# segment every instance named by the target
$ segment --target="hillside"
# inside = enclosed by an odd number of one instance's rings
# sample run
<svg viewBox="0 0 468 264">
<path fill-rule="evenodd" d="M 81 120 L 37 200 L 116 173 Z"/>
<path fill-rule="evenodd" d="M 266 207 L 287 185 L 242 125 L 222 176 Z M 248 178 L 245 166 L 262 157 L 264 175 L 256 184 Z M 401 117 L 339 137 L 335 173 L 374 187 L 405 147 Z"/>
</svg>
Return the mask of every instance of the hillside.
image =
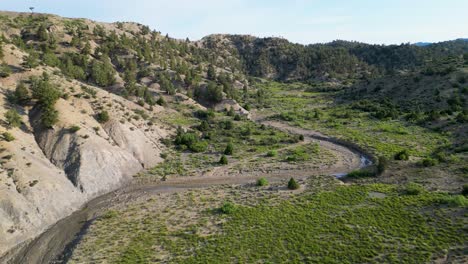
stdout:
<svg viewBox="0 0 468 264">
<path fill-rule="evenodd" d="M 315 208 L 323 214 L 338 214 L 344 205 L 328 207 L 323 203 L 342 199 L 354 205 L 347 214 L 360 213 L 361 206 L 376 206 L 376 213 L 390 217 L 392 205 L 398 205 L 398 219 L 405 219 L 406 206 L 413 203 L 416 208 L 410 208 L 413 219 L 427 219 L 426 211 L 443 215 L 435 225 L 404 223 L 408 230 L 425 230 L 417 243 L 404 240 L 405 256 L 409 261 L 440 257 L 441 249 L 449 251 L 446 255 L 462 259 L 460 241 L 456 236 L 461 224 L 455 216 L 461 214 L 468 202 L 460 193 L 466 181 L 468 102 L 468 43 L 463 39 L 421 46 L 406 44 L 390 46 L 341 41 L 322 44 L 300 45 L 278 38 L 260 38 L 244 35 L 211 35 L 197 41 L 175 39 L 140 24 L 127 22 L 102 23 L 84 19 L 70 19 L 53 15 L 0 12 L 0 256 L 12 257 L 33 239 L 50 227 L 63 228 L 53 224 L 64 218 L 80 231 L 86 225 L 93 228 L 75 253 L 66 257 L 78 262 L 83 258 L 92 262 L 87 250 L 104 246 L 91 235 L 111 236 L 120 243 L 108 243 L 96 257 L 135 262 L 141 248 L 133 248 L 126 237 L 114 233 L 137 222 L 141 230 L 151 229 L 150 235 L 169 236 L 158 242 L 138 232 L 126 235 L 145 250 L 144 259 L 175 260 L 192 260 L 184 255 L 194 249 L 218 260 L 223 257 L 213 251 L 219 241 L 226 241 L 239 248 L 234 239 L 219 237 L 209 242 L 204 238 L 217 234 L 223 223 L 232 231 L 239 230 L 244 218 L 254 223 L 257 215 L 267 217 L 261 206 L 271 200 L 271 219 L 265 220 L 271 233 L 277 228 L 291 228 L 296 236 L 301 221 L 292 221 L 292 226 L 270 227 L 281 217 L 276 208 L 291 210 L 297 195 L 298 203 L 305 208 Z M 165 186 L 179 195 L 180 190 L 212 185 L 219 185 L 215 193 L 199 189 L 197 199 L 181 193 L 181 205 L 166 193 L 161 197 L 168 204 L 152 206 L 147 216 L 145 201 L 153 202 L 155 193 Z M 349 254 L 355 261 L 385 261 L 393 257 L 378 253 L 387 243 L 363 255 L 344 246 L 340 256 Z M 216 210 L 223 200 L 240 204 L 234 222 L 230 222 Z M 70 215 L 95 198 L 118 189 L 105 203 L 91 202 L 89 212 L 77 211 L 84 220 L 79 222 Z M 368 216 L 364 212 L 359 218 L 336 224 L 355 235 L 353 220 L 368 226 Z M 387 227 L 381 218 L 377 223 L 386 232 L 393 232 L 398 239 L 404 237 L 395 218 Z M 280 186 L 293 177 L 299 179 L 298 191 L 290 193 Z M 411 256 L 409 249 L 419 243 L 430 244 L 423 253 Z M 305 251 L 294 259 L 324 260 Z M 192 247 L 190 241 L 199 241 L 211 245 L 206 250 Z M 150 252 L 156 244 L 170 255 L 158 256 Z M 243 262 L 244 248 L 229 253 Z M 161 230 L 148 220 L 154 218 L 170 231 Z M 173 213 L 188 219 L 186 224 L 170 218 Z M 192 234 L 193 225 L 203 226 L 200 236 Z M 447 226 L 447 237 L 432 239 Z M 303 237 L 311 243 L 319 243 L 320 237 Z M 334 224 L 329 224 L 323 234 L 336 231 Z M 256 180 L 258 189 L 238 190 L 234 188 L 251 187 Z M 183 243 L 176 246 L 170 242 L 173 236 Z M 415 188 L 420 197 L 407 196 Z M 116 212 L 123 213 L 125 221 L 120 222 Z M 346 175 L 345 184 L 334 177 Z M 301 209 L 300 216 L 304 221 L 308 213 Z M 194 220 L 191 214 L 200 216 L 203 221 Z M 253 253 L 248 260 L 260 261 Z M 389 247 L 393 254 L 400 250 L 396 247 Z M 272 238 L 260 236 L 266 244 Z M 362 204 L 352 203 L 355 195 Z M 144 208 L 134 215 L 132 209 Z M 245 242 L 255 244 L 247 235 Z M 166 223 L 177 222 L 173 229 Z M 194 202 L 197 206 L 185 211 Z M 275 254 L 273 259 L 285 260 Z M 62 240 L 69 243 L 73 237 Z"/>
</svg>

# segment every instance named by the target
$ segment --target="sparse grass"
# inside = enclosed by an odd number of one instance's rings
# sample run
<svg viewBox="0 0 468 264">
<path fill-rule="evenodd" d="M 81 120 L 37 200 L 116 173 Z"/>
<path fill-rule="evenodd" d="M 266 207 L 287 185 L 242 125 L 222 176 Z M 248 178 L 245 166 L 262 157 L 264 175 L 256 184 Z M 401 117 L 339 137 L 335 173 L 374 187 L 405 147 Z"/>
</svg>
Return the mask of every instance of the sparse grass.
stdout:
<svg viewBox="0 0 468 264">
<path fill-rule="evenodd" d="M 163 201 L 146 200 L 119 212 L 122 217 L 106 219 L 102 218 L 94 224 L 75 252 L 71 263 L 105 260 L 116 263 L 146 263 L 153 262 L 182 263 L 305 263 L 427 263 L 443 257 L 449 252 L 451 258 L 463 262 L 464 254 L 456 248 L 468 239 L 463 229 L 463 219 L 454 216 L 463 212 L 465 204 L 456 196 L 434 192 L 423 192 L 417 195 L 403 195 L 395 185 L 342 186 L 332 190 L 315 193 L 308 192 L 283 198 L 263 191 L 264 199 L 255 204 L 245 204 L 246 197 L 259 194 L 254 190 L 227 189 L 223 191 L 192 191 L 185 194 L 166 195 Z M 218 208 L 225 208 L 228 214 L 220 214 Z M 215 201 L 233 199 L 223 204 Z M 375 196 L 370 193 L 378 193 L 383 195 Z M 452 204 L 447 208 L 446 203 Z"/>
</svg>

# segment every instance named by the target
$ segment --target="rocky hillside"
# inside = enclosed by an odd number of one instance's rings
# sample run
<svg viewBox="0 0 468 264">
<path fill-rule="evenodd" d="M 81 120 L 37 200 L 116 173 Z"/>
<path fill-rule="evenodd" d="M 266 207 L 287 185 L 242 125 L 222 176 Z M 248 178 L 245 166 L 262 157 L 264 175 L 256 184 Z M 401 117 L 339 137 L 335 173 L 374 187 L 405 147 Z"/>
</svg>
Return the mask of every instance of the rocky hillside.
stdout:
<svg viewBox="0 0 468 264">
<path fill-rule="evenodd" d="M 154 103 L 167 94 L 150 75 L 128 76 L 134 73 L 127 70 L 125 75 L 116 62 L 126 60 L 151 67 L 161 67 L 138 58 L 138 51 L 122 48 L 122 53 L 105 56 L 106 45 L 111 44 L 93 37 L 93 31 L 99 31 L 100 35 L 114 34 L 119 38 L 132 37 L 133 42 L 137 38 L 122 30 L 121 24 L 102 24 L 84 20 L 69 20 L 51 16 L 2 13 L 0 17 L 1 46 L 0 110 L 2 139 L 0 143 L 1 160 L 0 183 L 0 254 L 17 244 L 39 233 L 52 223 L 69 214 L 92 198 L 121 186 L 135 174 L 145 168 L 153 167 L 161 161 L 160 154 L 164 147 L 159 141 L 172 132 L 172 127 L 155 118 L 170 114 L 172 110 Z M 128 30 L 144 31 L 141 26 L 134 24 L 124 24 Z M 136 89 L 132 93 L 127 93 L 127 89 Z"/>
</svg>

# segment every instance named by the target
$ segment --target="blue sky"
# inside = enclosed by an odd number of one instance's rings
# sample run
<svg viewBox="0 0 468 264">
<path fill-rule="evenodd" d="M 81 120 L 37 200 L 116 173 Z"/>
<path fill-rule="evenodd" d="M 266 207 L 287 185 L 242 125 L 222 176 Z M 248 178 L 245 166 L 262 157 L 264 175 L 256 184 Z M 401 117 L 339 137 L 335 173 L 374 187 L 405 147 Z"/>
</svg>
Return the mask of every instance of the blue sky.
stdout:
<svg viewBox="0 0 468 264">
<path fill-rule="evenodd" d="M 425 41 L 433 42 L 464 37 L 468 37 L 468 0 L 462 0 L 335 0 L 189 0 L 0 0 L 0 10 L 17 11 L 28 11 L 30 6 L 34 6 L 37 12 L 52 13 L 68 17 L 83 17 L 105 22 L 124 21 L 133 21 L 148 25 L 153 29 L 166 33 L 173 37 L 182 38 L 188 37 L 193 40 L 215 33 L 227 33 L 250 34 L 258 36 L 280 36 L 299 43 L 306 43 L 328 42 L 336 39 L 353 40 L 371 43 L 386 44 Z"/>
</svg>

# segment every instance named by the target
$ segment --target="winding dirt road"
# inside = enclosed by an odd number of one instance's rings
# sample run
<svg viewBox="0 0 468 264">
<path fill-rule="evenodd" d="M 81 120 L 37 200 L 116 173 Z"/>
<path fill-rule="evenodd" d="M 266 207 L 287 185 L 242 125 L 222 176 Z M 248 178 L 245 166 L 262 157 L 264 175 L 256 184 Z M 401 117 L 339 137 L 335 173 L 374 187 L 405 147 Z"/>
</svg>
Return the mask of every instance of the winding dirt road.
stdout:
<svg viewBox="0 0 468 264">
<path fill-rule="evenodd" d="M 273 127 L 288 133 L 303 135 L 305 142 L 317 142 L 320 146 L 333 152 L 337 157 L 338 162 L 332 166 L 318 170 L 303 169 L 291 170 L 278 170 L 253 173 L 248 171 L 233 173 L 229 170 L 230 166 L 226 167 L 219 167 L 207 174 L 191 177 L 175 178 L 162 182 L 144 183 L 133 183 L 113 192 L 98 197 L 87 203 L 82 209 L 59 221 L 39 236 L 28 243 L 21 245 L 0 260 L 0 263 L 4 263 L 6 258 L 11 259 L 7 263 L 17 264 L 30 263 L 66 263 L 76 245 L 91 223 L 111 205 L 122 203 L 142 196 L 165 192 L 177 192 L 197 188 L 203 188 L 215 185 L 232 184 L 248 184 L 253 182 L 261 176 L 272 182 L 283 180 L 293 175 L 298 178 L 302 178 L 314 175 L 324 174 L 341 176 L 350 171 L 367 166 L 371 164 L 370 158 L 349 144 L 339 142 L 316 132 L 293 127 L 274 121 L 255 120 L 256 122 Z"/>
</svg>

